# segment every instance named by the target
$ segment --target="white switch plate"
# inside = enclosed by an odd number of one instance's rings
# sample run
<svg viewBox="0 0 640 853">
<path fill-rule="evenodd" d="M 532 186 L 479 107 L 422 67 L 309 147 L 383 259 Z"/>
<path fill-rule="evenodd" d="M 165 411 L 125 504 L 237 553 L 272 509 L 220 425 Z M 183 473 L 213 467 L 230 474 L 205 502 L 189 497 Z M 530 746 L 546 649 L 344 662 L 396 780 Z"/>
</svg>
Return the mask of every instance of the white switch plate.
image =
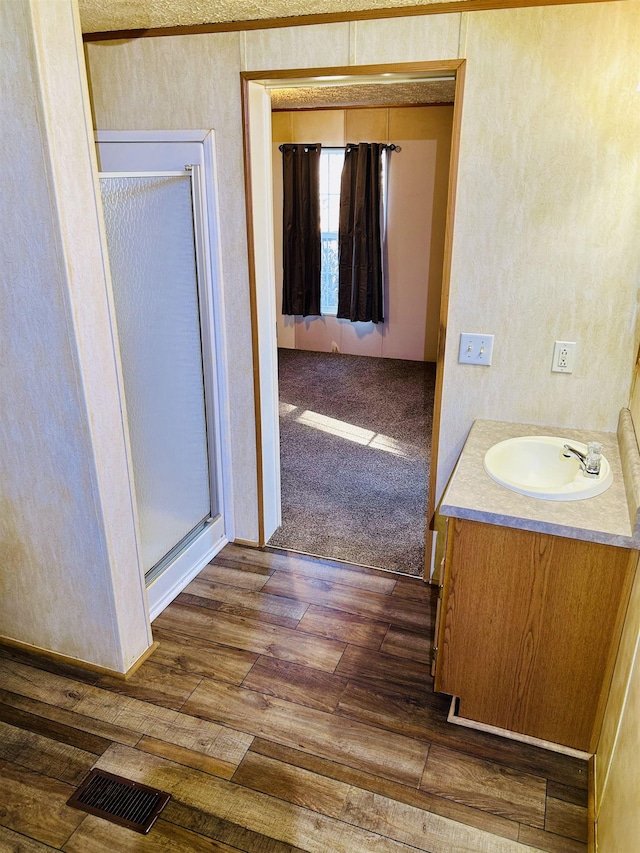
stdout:
<svg viewBox="0 0 640 853">
<path fill-rule="evenodd" d="M 552 368 L 552 372 L 556 372 L 569 373 L 573 372 L 576 342 L 556 341 L 554 345 Z"/>
<path fill-rule="evenodd" d="M 490 335 L 475 333 L 462 333 L 460 337 L 459 363 L 477 364 L 488 366 L 491 364 L 494 335 Z"/>
</svg>

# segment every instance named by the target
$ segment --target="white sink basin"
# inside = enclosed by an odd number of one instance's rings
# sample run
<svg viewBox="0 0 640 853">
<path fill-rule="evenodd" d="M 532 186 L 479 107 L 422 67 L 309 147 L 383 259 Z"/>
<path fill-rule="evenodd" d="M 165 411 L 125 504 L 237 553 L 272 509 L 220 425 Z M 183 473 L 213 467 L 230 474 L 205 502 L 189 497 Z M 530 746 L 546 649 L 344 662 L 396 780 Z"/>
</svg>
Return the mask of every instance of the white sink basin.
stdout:
<svg viewBox="0 0 640 853">
<path fill-rule="evenodd" d="M 566 438 L 541 436 L 529 436 L 509 439 L 496 444 L 487 451 L 484 458 L 484 468 L 491 478 L 505 487 L 522 494 L 547 500 L 565 501 L 589 498 L 603 493 L 614 482 L 609 462 L 602 455 L 600 474 L 594 478 L 587 477 L 583 474 L 578 459 L 574 456 L 565 457 L 564 445 L 568 444 L 584 454 L 587 449 L 586 445 Z"/>
</svg>

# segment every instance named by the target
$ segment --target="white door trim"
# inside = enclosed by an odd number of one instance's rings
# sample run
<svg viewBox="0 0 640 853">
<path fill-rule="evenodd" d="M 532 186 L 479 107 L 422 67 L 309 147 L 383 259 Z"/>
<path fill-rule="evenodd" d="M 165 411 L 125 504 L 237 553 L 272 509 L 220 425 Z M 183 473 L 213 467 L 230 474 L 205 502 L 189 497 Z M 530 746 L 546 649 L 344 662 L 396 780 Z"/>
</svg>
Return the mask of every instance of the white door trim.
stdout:
<svg viewBox="0 0 640 853">
<path fill-rule="evenodd" d="M 271 187 L 265 185 L 265 175 L 271 171 L 270 158 L 271 147 L 270 122 L 265 119 L 265 109 L 270 109 L 270 89 L 291 86 L 318 87 L 323 76 L 330 81 L 337 77 L 350 78 L 351 82 L 369 82 L 392 77 L 398 82 L 426 81 L 444 75 L 454 78 L 456 82 L 449 180 L 440 319 L 431 461 L 431 471 L 427 509 L 426 549 L 427 557 L 426 574 L 432 574 L 435 559 L 434 532 L 430 525 L 436 516 L 437 477 L 445 347 L 449 299 L 449 289 L 460 136 L 465 59 L 455 59 L 367 66 L 332 67 L 314 70 L 311 77 L 308 69 L 290 69 L 241 72 L 245 139 L 245 184 L 249 246 L 250 284 L 252 291 L 252 321 L 256 382 L 255 394 L 260 406 L 256 409 L 259 494 L 259 511 L 265 540 L 269 538 L 267 520 L 269 511 L 274 518 L 273 503 L 280 507 L 281 498 L 279 477 L 270 479 L 264 474 L 274 465 L 270 457 L 280 452 L 276 441 L 278 426 L 274 424 L 269 402 L 278 399 L 278 385 L 269 362 L 277 346 L 275 325 L 269 312 L 260 311 L 260 300 L 266 298 L 262 292 L 265 286 L 274 288 L 267 281 L 263 270 L 273 266 L 273 247 L 270 252 L 264 239 L 264 229 L 271 227 L 270 239 L 273 245 L 272 217 L 261 224 L 255 212 L 262 210 L 261 197 L 271 197 Z"/>
<path fill-rule="evenodd" d="M 260 84 L 249 83 L 247 88 L 248 106 L 251 117 L 251 145 L 250 149 L 252 217 L 251 223 L 254 266 L 256 313 L 258 320 L 255 331 L 257 340 L 259 387 L 258 391 L 261 447 L 258 454 L 260 469 L 260 486 L 262 490 L 262 521 L 260 533 L 261 544 L 266 544 L 282 521 L 281 496 L 278 368 L 276 324 L 273 204 L 271 94 Z"/>
</svg>

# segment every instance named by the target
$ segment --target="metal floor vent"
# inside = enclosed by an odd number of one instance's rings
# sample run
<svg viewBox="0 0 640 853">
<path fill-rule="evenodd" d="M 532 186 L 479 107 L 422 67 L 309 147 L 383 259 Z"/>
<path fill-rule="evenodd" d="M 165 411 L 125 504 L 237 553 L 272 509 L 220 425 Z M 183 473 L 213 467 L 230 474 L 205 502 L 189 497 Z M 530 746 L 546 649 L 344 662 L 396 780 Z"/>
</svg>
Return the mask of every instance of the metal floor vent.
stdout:
<svg viewBox="0 0 640 853">
<path fill-rule="evenodd" d="M 172 795 L 150 787 L 95 768 L 89 774 L 81 786 L 67 801 L 68 805 L 98 816 L 144 834 L 148 833 L 158 816 Z"/>
</svg>

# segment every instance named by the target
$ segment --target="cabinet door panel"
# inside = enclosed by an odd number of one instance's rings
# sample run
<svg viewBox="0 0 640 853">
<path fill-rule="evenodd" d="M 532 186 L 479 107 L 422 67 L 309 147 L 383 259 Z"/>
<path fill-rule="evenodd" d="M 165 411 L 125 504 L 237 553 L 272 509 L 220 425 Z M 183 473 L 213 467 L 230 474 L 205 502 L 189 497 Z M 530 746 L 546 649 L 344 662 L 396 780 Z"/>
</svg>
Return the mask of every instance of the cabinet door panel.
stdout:
<svg viewBox="0 0 640 853">
<path fill-rule="evenodd" d="M 636 554 L 625 549 L 457 519 L 452 524 L 438 665 L 437 689 L 460 697 L 459 716 L 580 749 L 589 751 L 601 711 L 603 693 L 608 687 L 621 621 L 621 604 L 625 602 Z"/>
</svg>

